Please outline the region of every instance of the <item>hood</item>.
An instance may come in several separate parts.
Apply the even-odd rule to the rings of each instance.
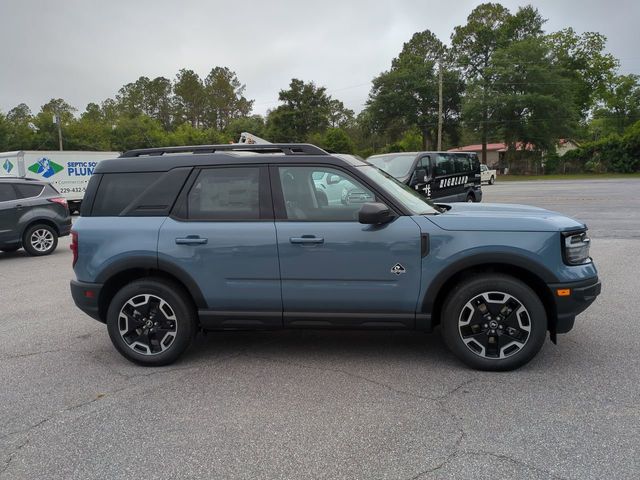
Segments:
[[[439,215],[428,215],[428,219],[444,230],[475,231],[563,231],[574,230],[587,227],[584,224],[561,214],[541,208],[523,205],[511,204],[473,203],[453,203],[445,205],[449,210]]]

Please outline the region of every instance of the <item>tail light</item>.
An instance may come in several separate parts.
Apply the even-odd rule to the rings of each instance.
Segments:
[[[68,204],[66,199],[62,197],[56,197],[54,198],[49,198],[48,201],[54,203],[56,203],[65,207],[66,208],[68,208]]]
[[[74,267],[78,259],[78,236],[77,232],[73,231],[71,233],[71,239],[70,250],[71,250],[73,254],[72,267]]]

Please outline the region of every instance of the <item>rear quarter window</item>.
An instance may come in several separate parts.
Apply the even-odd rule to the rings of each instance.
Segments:
[[[103,174],[95,197],[91,214],[93,216],[118,216],[142,193],[153,183],[160,178],[163,172],[138,172],[136,173],[107,173]]]
[[[44,189],[43,185],[16,184],[14,184],[18,194],[18,198],[27,198],[36,197],[40,195]]]

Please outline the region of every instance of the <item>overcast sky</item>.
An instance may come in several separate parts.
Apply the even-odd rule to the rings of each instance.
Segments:
[[[278,93],[294,77],[326,86],[330,94],[358,112],[366,100],[372,77],[389,68],[391,61],[414,32],[430,29],[447,43],[454,26],[462,24],[474,6],[482,2],[468,0],[322,1],[287,0],[253,1],[185,0],[180,1],[152,0],[0,0],[0,111],[4,112],[23,101],[36,113],[48,99],[62,97],[82,112],[88,102],[99,102],[114,95],[121,86],[142,76],[163,76],[173,79],[180,68],[191,68],[203,77],[215,66],[228,66],[246,86],[246,97],[255,100],[254,111],[258,114],[276,106]],[[598,31],[608,36],[608,50],[620,59],[623,73],[640,73],[640,0],[538,0],[530,2],[548,19],[546,29],[551,32],[571,25],[577,32]],[[500,2],[513,11],[527,2],[505,1]]]

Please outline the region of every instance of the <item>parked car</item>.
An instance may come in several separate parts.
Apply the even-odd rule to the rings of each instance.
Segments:
[[[56,189],[46,182],[27,179],[13,178],[0,178],[0,250],[4,252],[12,252],[22,248],[31,256],[41,256],[50,254],[56,249],[59,237],[69,235],[72,224],[67,202]]]
[[[448,348],[472,368],[504,371],[522,366],[539,352],[549,330],[552,339],[572,329],[575,317],[592,303],[601,290],[597,271],[590,257],[586,225],[559,214],[528,206],[489,204],[436,205],[383,171],[360,160],[339,158],[311,145],[272,144],[156,148],[126,152],[120,159],[101,161],[89,183],[81,214],[72,231],[73,267],[77,278],[71,281],[71,292],[77,307],[105,324],[115,348],[129,360],[144,365],[165,365],[178,359],[198,330],[310,328],[399,329],[427,331],[440,324]],[[342,190],[327,188],[341,183],[367,195],[365,201],[342,201]],[[318,185],[326,185],[323,200],[318,194]]]
[[[497,175],[497,171],[494,169],[489,169],[486,164],[480,164],[481,177],[481,181],[490,185],[494,185]]]
[[[482,198],[480,171],[480,163],[476,153],[426,152],[410,152],[406,153],[395,153],[376,155],[367,158],[367,162],[385,171],[403,183],[413,188],[427,198],[444,202],[480,202]]]

